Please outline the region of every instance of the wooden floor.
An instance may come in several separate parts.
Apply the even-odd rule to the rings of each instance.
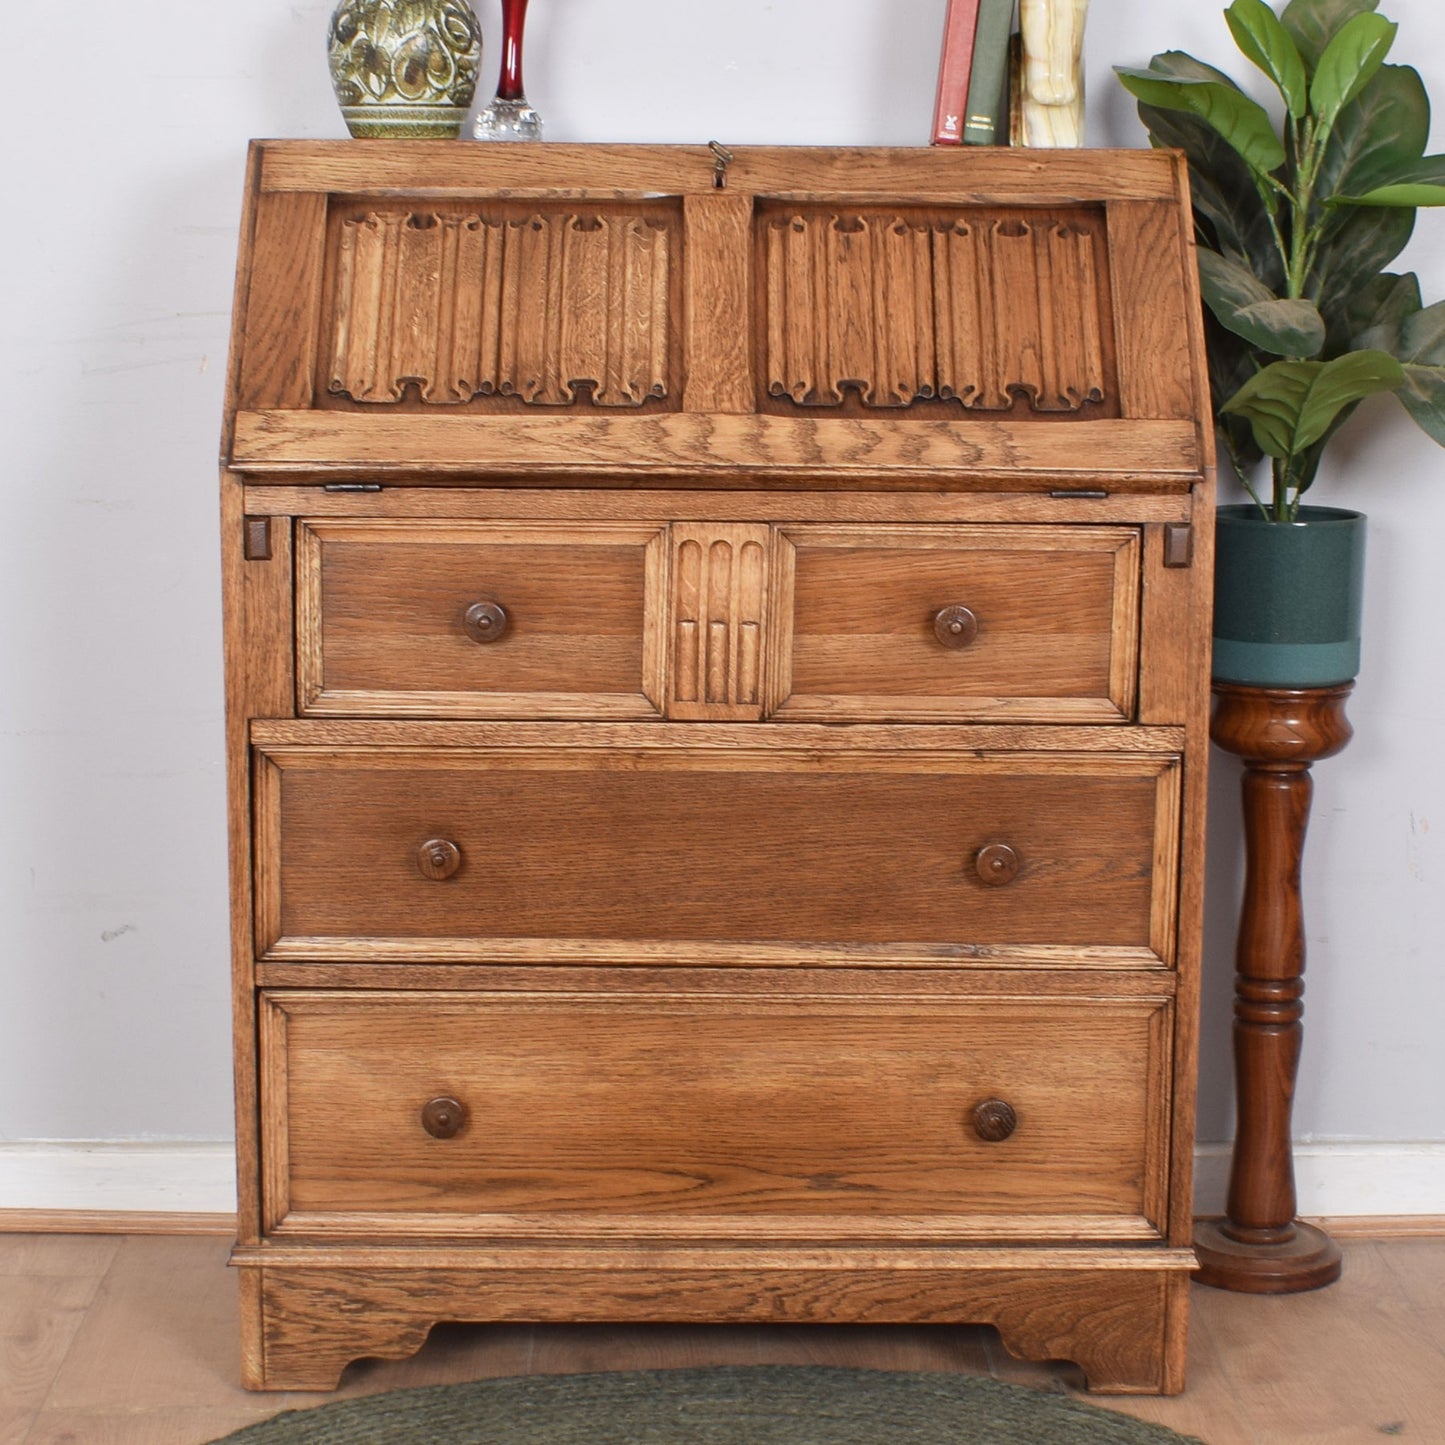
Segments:
[[[247,1394],[238,1386],[236,1278],[225,1266],[228,1242],[217,1237],[0,1234],[0,1445],[198,1445],[282,1409],[322,1403],[332,1396]],[[1344,1280],[1325,1291],[1285,1298],[1245,1297],[1194,1287],[1189,1389],[1181,1398],[1098,1401],[1200,1437],[1209,1445],[1284,1445],[1289,1442],[1375,1442],[1396,1437],[1420,1445],[1445,1445],[1445,1238],[1347,1241]],[[350,1366],[342,1396],[486,1376],[729,1363],[777,1362],[981,1372],[1055,1391],[1078,1388],[1072,1368],[1027,1365],[1008,1358],[990,1330],[946,1327],[768,1327],[442,1326],[413,1360]]]

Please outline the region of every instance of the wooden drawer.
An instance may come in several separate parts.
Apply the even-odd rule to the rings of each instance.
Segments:
[[[273,1232],[526,1236],[573,1235],[905,1238],[1156,1239],[1162,1213],[1170,1009],[1167,1000],[794,995],[781,999],[714,991],[691,995],[275,992],[262,995],[261,1059],[267,1229]],[[997,1100],[1013,1110],[1014,1131],[993,1105],[981,1130],[975,1110]]]
[[[1105,526],[820,526],[782,528],[784,594],[779,603],[774,712],[790,719],[1023,720],[1050,722],[1122,722],[1132,719],[1137,689],[1140,544],[1137,529]]]
[[[659,650],[643,623],[663,565],[663,534],[655,527],[637,525],[335,520],[302,521],[298,533],[298,690],[303,715],[481,717],[655,717],[661,695]]]
[[[777,729],[764,745],[744,730],[678,724],[606,729],[561,724],[528,729],[491,726],[486,747],[268,743],[257,753],[257,935],[266,959],[526,961],[1048,963],[1159,966],[1173,961],[1179,768],[1174,754],[984,753],[937,748],[941,729],[870,729],[871,747],[850,736],[791,748],[792,730]]]

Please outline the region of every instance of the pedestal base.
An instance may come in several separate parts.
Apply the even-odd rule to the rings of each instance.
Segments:
[[[1328,1285],[1340,1277],[1342,1264],[1339,1247],[1322,1230],[1295,1220],[1292,1239],[1278,1244],[1248,1244],[1233,1239],[1223,1232],[1227,1221],[1214,1219],[1197,1222],[1194,1243],[1201,1267],[1195,1276],[1197,1282],[1231,1291],[1267,1294],[1304,1292]]]

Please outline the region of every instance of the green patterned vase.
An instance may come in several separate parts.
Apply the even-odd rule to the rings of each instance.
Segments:
[[[361,138],[456,138],[472,104],[481,54],[480,26],[467,0],[340,0],[331,18],[329,39],[329,59],[334,89],[351,136]]]

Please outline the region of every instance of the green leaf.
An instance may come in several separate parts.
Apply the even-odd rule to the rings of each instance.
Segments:
[[[1329,42],[1348,21],[1360,14],[1376,11],[1379,0],[1291,0],[1280,16],[1281,24],[1294,42],[1308,70],[1312,73]]]
[[[1320,129],[1327,131],[1333,126],[1342,108],[1357,96],[1380,69],[1399,29],[1394,23],[1377,14],[1360,14],[1349,21],[1330,41],[1319,60],[1310,84],[1310,105]]]
[[[1413,173],[1412,167],[1421,163],[1430,130],[1430,106],[1420,74],[1409,66],[1384,65],[1355,99],[1342,109],[1328,140],[1315,183],[1315,196],[1326,203],[1338,195],[1361,193],[1376,186],[1401,180],[1435,179]]]
[[[1366,396],[1396,389],[1405,383],[1404,367],[1394,357],[1376,349],[1350,352],[1329,362],[1288,360],[1275,362],[1258,372],[1224,405],[1223,412],[1248,418],[1258,444],[1266,454],[1288,461],[1299,456],[1323,437],[1342,409]]]
[[[1271,78],[1281,93],[1289,114],[1297,120],[1306,114],[1309,98],[1309,81],[1298,48],[1272,9],[1260,0],[1234,0],[1225,13],[1226,21],[1239,48],[1258,68]]]
[[[1191,113],[1164,110],[1141,104],[1138,113],[1154,144],[1183,150],[1189,162],[1191,192],[1197,224],[1206,243],[1221,251],[1232,251],[1244,257],[1264,282],[1277,292],[1284,286],[1284,266],[1269,225],[1268,213],[1248,166],[1211,126]],[[1176,51],[1154,56],[1149,67],[1176,76],[1214,79],[1226,85],[1232,83],[1227,76],[1186,53]]]
[[[1419,208],[1445,205],[1445,184],[1407,183],[1386,184],[1358,196],[1342,196],[1333,198],[1330,204],[1345,205]]]
[[[1158,70],[1114,67],[1122,83],[1138,99],[1150,105],[1194,114],[1212,126],[1258,175],[1267,175],[1285,162],[1285,151],[1265,109],[1232,85],[1213,80],[1168,77]]]
[[[1418,277],[1413,273],[1384,273],[1374,277],[1349,297],[1339,316],[1342,334],[1339,344],[1333,346],[1334,354],[1345,350],[1376,348],[1387,351],[1401,359],[1392,346],[1379,339],[1366,339],[1376,328],[1399,325],[1422,308]]]
[[[1414,210],[1378,207],[1342,208],[1333,213],[1340,219],[1330,227],[1320,247],[1303,291],[1316,302],[1333,334],[1337,319],[1348,306],[1351,297],[1388,266],[1407,244],[1415,226]]]
[[[1361,337],[1362,343],[1385,350],[1403,364],[1405,380],[1397,394],[1414,419],[1438,443],[1445,446],[1445,302],[1440,302],[1398,320],[1379,325]]]
[[[1316,306],[1306,299],[1280,299],[1243,263],[1202,247],[1197,250],[1203,300],[1223,327],[1271,355],[1302,358],[1316,355],[1325,342],[1325,325]]]

